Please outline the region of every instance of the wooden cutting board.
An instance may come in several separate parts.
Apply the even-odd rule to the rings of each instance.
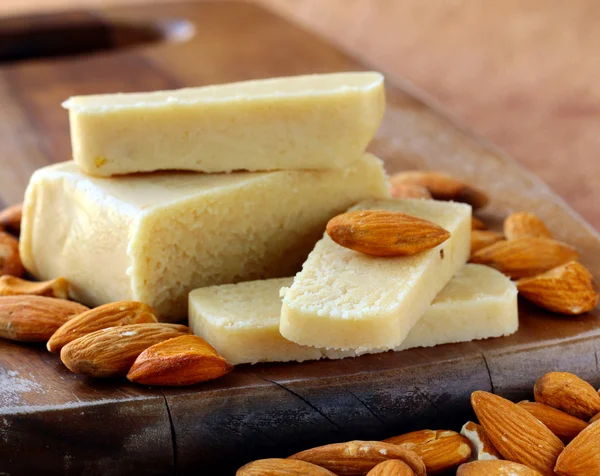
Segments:
[[[179,474],[230,475],[243,463],[259,457],[282,456],[321,443],[351,439],[379,439],[420,427],[457,427],[471,416],[468,395],[479,388],[517,399],[530,397],[532,384],[544,371],[569,369],[599,386],[600,321],[598,312],[570,319],[549,314],[521,303],[521,330],[507,338],[374,355],[339,361],[240,366],[223,379],[189,388],[173,389],[145,388],[119,380],[97,381],[73,375],[41,346],[0,341],[0,474]],[[0,201],[7,204],[21,200],[29,176],[36,168],[69,158],[68,120],[59,103],[70,95],[106,92],[155,90],[276,76],[364,69],[359,63],[310,33],[251,4],[222,2],[141,7],[76,14],[57,19],[37,18],[0,22]],[[600,237],[548,188],[486,142],[453,123],[418,97],[418,93],[387,83],[388,108],[383,125],[370,149],[384,158],[389,172],[413,168],[438,168],[472,181],[489,192],[492,204],[480,216],[498,227],[505,215],[513,210],[532,210],[542,216],[557,237],[577,247],[584,263],[600,278]],[[90,57],[45,58],[41,56],[98,50]],[[126,48],[109,51],[116,44]]]

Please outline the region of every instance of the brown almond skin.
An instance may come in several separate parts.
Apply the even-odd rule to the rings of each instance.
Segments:
[[[565,449],[561,454],[558,459],[555,469],[556,474],[560,476],[591,476],[600,474],[600,421],[591,424],[576,437]]]
[[[593,417],[591,418],[589,422],[590,424],[596,422],[596,421],[600,421],[600,413],[597,414]]]
[[[403,198],[426,199],[432,199],[431,194],[427,188],[419,185],[407,184],[397,184],[391,187],[391,196],[394,198]]]
[[[156,323],[154,324],[135,324],[103,329],[85,335],[71,342],[62,348],[60,355],[62,361],[68,369],[75,373],[96,377],[110,377],[125,376],[137,358],[144,350],[153,345],[171,338],[189,334],[190,330],[186,326],[175,324]]]
[[[66,323],[62,326],[52,335],[47,344],[47,349],[51,352],[58,352],[71,341],[90,333],[107,328],[133,324],[154,323],[158,322],[154,309],[147,304],[135,301],[121,301],[103,305],[92,309],[77,316]]]
[[[26,342],[46,342],[58,328],[70,319],[88,309],[87,307],[72,301],[41,296],[19,295],[15,296],[0,296],[0,337],[12,340]]]
[[[480,219],[474,216],[473,216],[471,220],[471,226],[472,230],[483,230],[487,229],[487,227],[485,223]]]
[[[578,253],[574,248],[564,243],[546,238],[529,237],[505,241],[500,241],[477,251],[471,257],[470,262],[487,265],[496,269],[508,276],[515,279],[537,275],[568,262],[578,260]]]
[[[414,471],[405,463],[399,460],[387,460],[380,463],[368,472],[366,476],[414,476]]]
[[[486,230],[471,230],[471,255],[478,251],[497,242],[504,240],[503,235],[494,231]]]
[[[472,451],[469,440],[465,437],[456,432],[447,430],[421,430],[389,438],[383,441],[393,444],[401,445],[413,451],[422,458],[426,466],[427,475],[441,474],[466,462],[470,459]]]
[[[541,403],[535,402],[519,402],[518,405],[526,410],[539,420],[545,425],[566,444],[572,440],[583,430],[588,426],[587,422],[568,414],[562,411]]]
[[[20,232],[22,216],[23,204],[19,203],[8,207],[0,211],[0,229],[4,228],[5,229],[17,234]]]
[[[401,446],[377,441],[350,441],[345,443],[339,443],[322,446],[310,449],[291,456],[288,458],[303,460],[326,468],[339,476],[363,476],[381,462],[388,459],[398,459],[410,466],[416,476],[426,476],[426,468],[424,462],[416,453]]]
[[[0,277],[0,296],[21,295],[34,295],[52,297],[62,299],[68,299],[68,283],[64,278],[60,277],[53,280],[38,282],[25,280],[11,275],[5,275]]]
[[[471,397],[471,403],[480,423],[483,427],[494,446],[505,459],[525,465],[538,471],[543,475],[551,475],[558,456],[562,451],[565,445],[545,425],[524,409],[512,402],[496,395],[482,391],[475,391]]]
[[[401,184],[419,185],[428,189],[434,199],[439,200],[449,200],[467,203],[471,205],[475,210],[484,207],[489,201],[487,195],[481,191],[450,175],[442,172],[432,171],[406,171],[394,175],[390,178],[390,182],[394,188]]]
[[[336,476],[335,474],[323,468],[304,461],[288,459],[271,458],[267,459],[257,460],[247,464],[242,467],[236,472],[236,476]]]
[[[0,231],[0,276],[5,275],[10,275],[21,278],[25,273],[25,269],[21,261],[19,250],[19,240],[6,232]]]
[[[600,396],[590,384],[572,373],[566,372],[550,372],[539,378],[534,387],[534,393],[535,401],[563,411],[573,416],[582,420],[588,421],[595,415],[600,412]]]
[[[393,257],[413,255],[435,247],[447,240],[450,236],[449,232],[436,224],[423,219],[402,213],[382,210],[350,211],[349,212],[336,216],[327,223],[327,233],[332,240],[341,246],[372,256],[383,257]]]
[[[464,464],[459,467],[456,473],[456,476],[543,476],[540,472],[521,464],[509,461],[499,460],[483,460],[481,461],[476,461]]]
[[[578,315],[592,310],[597,306],[599,298],[598,287],[592,275],[583,265],[576,261],[572,261],[539,275],[527,278],[522,278],[517,281],[518,290],[521,295],[538,306],[550,311],[570,315]]]
[[[184,335],[151,346],[139,355],[127,375],[130,381],[146,385],[169,386],[177,386],[190,385],[215,379],[227,374],[232,370],[233,366],[218,354],[216,350],[200,337],[192,335]]]
[[[533,237],[552,238],[552,235],[542,220],[533,213],[527,212],[516,212],[507,217],[504,222],[504,234],[508,240],[527,237]]]

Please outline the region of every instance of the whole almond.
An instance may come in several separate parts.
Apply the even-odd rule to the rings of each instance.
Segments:
[[[127,375],[130,381],[146,385],[173,386],[190,385],[218,378],[230,372],[234,367],[218,354],[216,350],[200,337],[192,335],[184,335],[153,345],[142,352],[137,358]]]
[[[547,238],[521,238],[513,240],[500,241],[477,251],[471,257],[470,261],[473,263],[484,264],[492,267],[512,278],[519,278],[531,276],[543,273],[553,268],[574,260],[578,259],[578,252],[569,245]]]
[[[533,237],[552,238],[552,235],[542,220],[533,213],[527,212],[516,212],[507,217],[504,222],[504,234],[508,240],[527,237]]]
[[[155,312],[151,307],[144,303],[133,301],[121,301],[103,305],[89,310],[81,314],[70,320],[62,326],[52,335],[47,344],[47,349],[51,352],[60,352],[61,349],[70,342],[85,335],[102,329],[133,324],[154,323],[158,322]]]
[[[436,224],[423,219],[402,213],[382,210],[368,210],[347,212],[331,219],[327,225],[327,233],[333,241],[342,246],[369,255],[383,257],[406,256],[415,254],[433,248],[451,237],[449,232]]]
[[[533,303],[545,309],[563,314],[576,315],[591,311],[596,307],[599,297],[598,287],[592,275],[583,265],[576,261],[572,261],[533,277],[522,278],[517,281],[517,286],[520,294]]]
[[[60,355],[62,361],[68,369],[75,373],[98,377],[113,377],[126,375],[138,356],[147,348],[165,340],[187,334],[191,331],[186,326],[175,324],[154,323],[156,324],[135,324],[103,329],[85,335],[71,342],[62,348]]]
[[[591,424],[576,437],[565,449],[561,454],[558,459],[555,469],[556,474],[563,476],[591,476],[600,474],[600,422],[596,422]]]
[[[328,469],[338,476],[363,476],[378,464],[387,459],[398,459],[410,466],[416,476],[426,476],[426,470],[424,462],[416,453],[401,446],[377,441],[352,441],[344,443],[338,443],[317,447],[296,454],[289,457],[291,459],[297,459],[309,462]]]
[[[242,467],[236,472],[236,476],[337,476],[326,469],[304,461],[289,459],[272,458],[268,459],[257,460],[247,464]]]
[[[569,442],[573,439],[584,429],[589,425],[586,422],[562,411],[541,403],[524,401],[517,404],[526,410],[539,420],[545,425],[557,436],[565,443]]]
[[[23,206],[22,202],[8,207],[0,211],[0,229],[5,228],[3,229],[9,230],[15,233],[20,233],[22,214]]]
[[[382,462],[378,464],[372,469],[367,473],[367,476],[414,476],[414,471],[405,463],[400,460],[395,460],[391,459]]]
[[[574,374],[567,372],[550,372],[539,378],[534,387],[534,393],[535,401],[563,411],[571,415],[581,419],[587,421],[595,415],[600,412],[600,396],[591,385]]]
[[[34,295],[52,297],[63,299],[68,299],[68,283],[64,278],[60,277],[53,280],[39,282],[29,281],[9,275],[0,276],[0,296],[21,295]]]
[[[21,261],[19,253],[19,240],[6,232],[0,231],[0,276],[5,275],[11,275],[17,277],[21,277],[25,274],[25,270]]]
[[[496,395],[482,391],[475,391],[471,397],[471,403],[481,425],[482,425],[494,446],[505,459],[516,462],[537,470],[544,475],[551,475],[558,456],[562,451],[565,445],[545,425],[524,409],[512,402]]]
[[[469,440],[465,437],[456,432],[447,430],[421,430],[386,439],[385,442],[393,444],[401,445],[413,451],[422,458],[426,468],[427,474],[438,474],[452,469],[469,460],[471,456],[471,448]]]
[[[503,235],[494,231],[488,230],[471,230],[471,255],[478,251],[497,242],[504,240]]]
[[[391,187],[396,187],[401,184],[419,185],[427,188],[435,200],[449,200],[467,203],[475,209],[481,208],[487,204],[489,200],[485,193],[448,174],[434,171],[408,171],[393,175],[390,179]]]
[[[482,426],[476,423],[468,421],[461,429],[461,435],[465,436],[470,441],[472,450],[472,459],[477,460],[491,460],[502,459],[502,457],[493,445]]]
[[[480,219],[474,216],[472,216],[471,223],[471,228],[474,230],[485,230],[487,227],[484,222]]]
[[[28,342],[45,342],[62,325],[73,317],[87,310],[88,308],[76,302],[48,297],[27,295],[19,295],[15,296],[0,296],[0,337],[12,340]]]
[[[535,470],[527,466],[515,462],[499,460],[490,460],[486,461],[476,461],[464,464],[459,467],[455,476],[542,476],[542,474]]]
[[[404,198],[427,199],[432,199],[431,194],[427,188],[419,185],[413,184],[397,184],[391,187],[391,196],[394,198]]]

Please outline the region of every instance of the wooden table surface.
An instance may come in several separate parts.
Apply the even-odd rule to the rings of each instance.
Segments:
[[[600,3],[594,0],[574,0],[567,2],[544,0],[507,0],[491,4],[477,0],[456,0],[440,2],[423,2],[419,0],[258,0],[310,27],[395,79],[406,79],[427,93],[476,132],[502,147],[545,181],[599,230],[600,212],[595,209],[600,200],[597,178],[600,174],[600,139],[597,131],[600,126],[600,84],[597,80],[599,69],[597,58],[600,52]],[[0,14],[15,14],[19,12],[43,11],[101,5],[151,2],[144,0],[1,0]]]

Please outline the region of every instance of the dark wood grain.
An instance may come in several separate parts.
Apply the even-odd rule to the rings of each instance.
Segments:
[[[160,473],[167,469],[178,474],[232,474],[233,469],[252,458],[284,455],[320,443],[355,438],[382,438],[420,427],[456,427],[470,416],[468,396],[475,389],[492,390],[513,398],[530,398],[533,382],[547,370],[571,370],[600,386],[597,358],[600,351],[600,330],[598,313],[572,318],[550,315],[522,303],[520,331],[508,338],[331,361],[292,364],[243,366],[216,382],[183,389],[147,389],[118,381],[98,382],[71,375],[45,349],[0,341],[0,473],[17,474],[78,474],[93,467],[101,474],[127,474],[134,470]],[[127,8],[96,13],[104,22],[159,22],[177,18],[195,25],[196,35],[187,42],[161,44],[83,58],[21,62],[0,67],[0,197],[8,204],[20,200],[29,175],[38,167],[69,158],[68,116],[58,104],[72,94],[160,89],[302,73],[363,69],[360,64],[315,36],[249,4],[209,3]],[[490,192],[492,204],[481,215],[497,227],[505,215],[512,210],[534,210],[547,222],[556,236],[576,246],[593,274],[600,278],[600,240],[598,235],[537,179],[481,139],[454,125],[411,91],[388,83],[388,112],[371,150],[383,157],[390,172],[408,168],[438,168],[470,180]],[[40,458],[30,458],[32,450],[40,451]]]

